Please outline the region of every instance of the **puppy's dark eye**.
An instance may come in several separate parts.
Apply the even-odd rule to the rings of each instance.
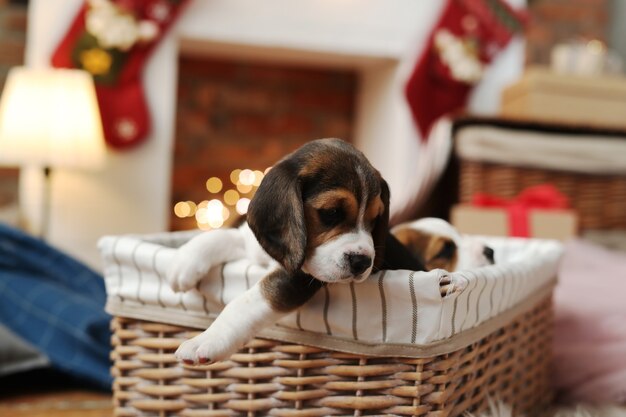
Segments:
[[[329,209],[318,209],[318,215],[321,221],[324,225],[328,227],[332,227],[337,225],[342,222],[345,218],[345,211],[341,208],[333,208]]]
[[[436,258],[451,259],[454,255],[456,250],[456,246],[454,242],[450,241],[446,241],[443,246],[442,248],[435,257]]]

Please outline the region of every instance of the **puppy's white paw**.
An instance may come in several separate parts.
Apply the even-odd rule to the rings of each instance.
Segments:
[[[442,298],[444,298],[461,292],[467,287],[467,281],[464,279],[460,279],[456,277],[448,275],[444,275],[440,278],[439,283],[440,294]]]
[[[245,247],[241,232],[237,229],[221,229],[199,234],[176,250],[176,254],[166,273],[166,278],[173,291],[187,291],[196,287],[200,280],[206,276],[211,268],[222,263],[243,258],[245,254]]]
[[[208,364],[227,359],[240,348],[240,341],[232,342],[223,337],[210,335],[212,333],[208,331],[182,343],[175,353],[177,359],[187,364]]]
[[[192,251],[188,250],[182,246],[178,251],[173,260],[166,273],[166,279],[171,288],[176,292],[180,292],[187,291],[196,287],[198,283],[203,277],[207,275],[212,266],[204,257],[200,257]]]

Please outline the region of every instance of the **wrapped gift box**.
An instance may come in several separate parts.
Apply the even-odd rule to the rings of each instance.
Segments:
[[[495,208],[477,207],[470,205],[461,204],[453,207],[451,213],[451,222],[461,233],[496,236],[511,236],[510,215],[506,208]],[[532,209],[528,214],[529,237],[547,239],[556,239],[564,241],[575,237],[577,233],[577,217],[574,211],[568,210],[554,210]]]
[[[510,118],[555,122],[567,122],[617,128],[626,128],[626,77],[609,75],[600,77],[561,74],[542,67],[529,67],[519,81],[505,89],[503,93],[501,112],[503,116]]]
[[[454,145],[459,168],[458,177],[459,203],[470,204],[477,193],[488,193],[504,199],[513,199],[528,187],[548,183],[552,184],[569,199],[569,207],[576,212],[581,233],[593,230],[626,230],[626,138],[626,130],[599,128],[561,123],[551,123],[515,120],[499,118],[465,117],[456,120],[454,126]]]

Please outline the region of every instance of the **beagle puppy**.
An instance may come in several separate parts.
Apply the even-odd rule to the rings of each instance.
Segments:
[[[439,268],[450,272],[494,264],[494,251],[478,238],[466,235],[462,235],[447,221],[437,218],[423,218],[414,221],[400,224],[391,229],[391,233],[419,260],[420,260],[428,271]]]
[[[272,271],[247,291],[230,302],[206,331],[182,344],[176,352],[176,357],[188,364],[213,362],[227,358],[263,329],[304,304],[324,285],[331,283],[361,282],[377,269],[399,269],[424,270],[423,266],[388,232],[389,190],[387,183],[361,152],[346,142],[336,139],[320,139],[306,144],[277,163],[265,176],[249,206],[246,223],[237,229],[221,229],[200,234],[179,249],[167,273],[167,278],[174,291],[192,290],[212,267],[222,263],[246,257],[256,262],[273,267]]]

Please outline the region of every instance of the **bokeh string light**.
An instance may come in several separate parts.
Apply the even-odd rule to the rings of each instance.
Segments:
[[[230,186],[226,186],[223,180],[215,176],[206,180],[205,187],[212,198],[197,203],[190,201],[179,201],[174,206],[174,214],[180,218],[194,218],[199,229],[206,230],[218,229],[227,224],[227,220],[233,216],[246,214],[251,200],[262,180],[270,168],[263,171],[249,169],[235,169],[229,174]]]

